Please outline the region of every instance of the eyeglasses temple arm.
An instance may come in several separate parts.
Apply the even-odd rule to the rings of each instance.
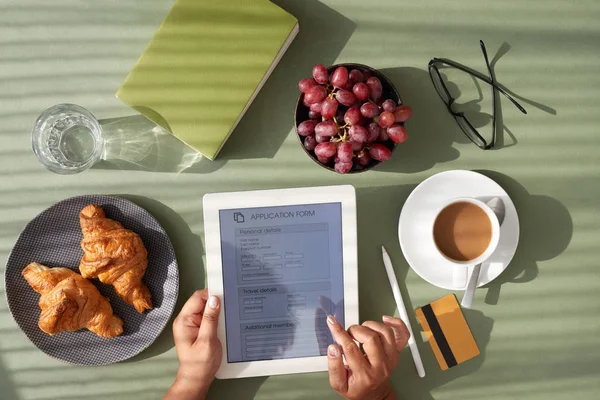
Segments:
[[[482,74],[476,71],[447,59],[441,58],[435,58],[430,61],[430,63],[439,62],[451,66],[471,75],[485,82],[490,85],[494,86],[497,90],[510,100],[522,113],[527,114],[527,111],[509,94],[503,89],[501,85],[497,83],[493,83],[489,78]]]
[[[497,94],[496,83],[495,79],[488,57],[484,42],[480,39],[480,44],[481,48],[485,61],[492,87],[492,103],[493,107],[492,128],[492,138],[490,144],[485,147],[486,150],[494,147],[496,138],[496,100]]]

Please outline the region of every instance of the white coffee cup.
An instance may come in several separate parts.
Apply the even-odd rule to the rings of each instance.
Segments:
[[[447,207],[453,204],[463,202],[474,204],[484,211],[490,220],[492,229],[492,236],[489,244],[485,251],[478,257],[467,261],[461,261],[450,258],[445,254],[436,246],[437,251],[447,260],[456,265],[464,266],[477,265],[482,263],[488,259],[495,251],[498,245],[500,237],[500,225],[497,217],[492,209],[488,205],[477,199],[465,197],[466,198],[455,198],[445,203],[438,211],[436,215],[436,220],[440,213]],[[436,243],[434,235],[434,228],[432,225],[431,233],[433,242]]]

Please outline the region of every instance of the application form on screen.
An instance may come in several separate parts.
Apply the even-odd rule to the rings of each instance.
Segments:
[[[343,276],[341,203],[326,203],[301,205],[219,210],[221,243],[228,363],[239,362],[326,355],[327,347],[333,340],[326,324],[326,316],[333,313],[343,326]]]

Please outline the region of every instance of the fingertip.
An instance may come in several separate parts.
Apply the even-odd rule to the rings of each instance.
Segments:
[[[218,297],[213,295],[214,296],[210,296],[207,303],[207,306],[212,309],[216,309],[219,307],[220,303],[220,301]]]
[[[330,344],[328,348],[328,355],[329,357],[334,359],[338,357],[339,357],[340,353],[338,346],[334,344]]]
[[[327,318],[327,321],[329,325],[334,326],[338,325],[338,323],[334,316],[333,315],[329,315]]]
[[[329,328],[332,333],[338,332],[341,328],[340,324],[339,323],[336,318],[332,315],[328,315],[327,318],[327,324]]]
[[[383,315],[382,317],[382,321],[386,324],[396,326],[396,327],[402,325],[403,323],[403,321],[399,318],[392,317],[387,315]]]

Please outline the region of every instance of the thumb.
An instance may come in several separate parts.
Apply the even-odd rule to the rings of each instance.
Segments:
[[[209,340],[217,337],[217,330],[219,318],[220,310],[220,299],[216,296],[210,296],[206,304],[203,315],[202,320],[198,334],[198,339]]]

